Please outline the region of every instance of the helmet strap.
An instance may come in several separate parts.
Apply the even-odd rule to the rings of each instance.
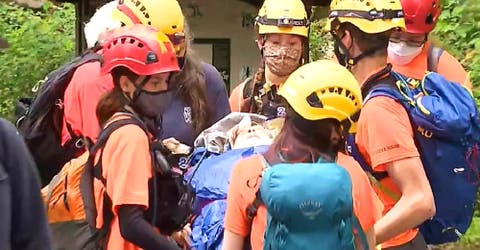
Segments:
[[[356,57],[352,58],[351,57],[348,61],[349,66],[350,64],[350,67],[355,65],[362,59],[366,57],[370,56],[374,54],[379,50],[385,47],[381,46],[378,46],[373,48],[372,48],[368,50],[367,51],[362,53]]]
[[[331,34],[333,36],[334,40],[334,52],[337,58],[337,59],[342,66],[349,68],[349,61],[351,58],[350,53],[347,47],[343,44],[342,40],[345,35],[345,34],[340,38],[337,34],[337,33],[332,31]]]
[[[135,87],[135,92],[134,90],[133,96],[131,101],[134,102],[139,96],[143,90],[143,88],[150,79],[151,77],[152,76],[148,75],[137,85],[138,84],[133,83]]]
[[[336,46],[334,46],[334,52],[338,59],[340,64],[344,66],[349,70],[355,65],[362,59],[366,57],[370,56],[377,52],[378,50],[383,49],[383,46],[380,46],[374,47],[364,52],[355,57],[352,57],[349,51],[346,46],[342,43],[341,39],[344,37],[340,38],[339,38],[337,34],[335,32],[331,32],[332,35],[335,41]],[[352,36],[352,41],[354,40]]]

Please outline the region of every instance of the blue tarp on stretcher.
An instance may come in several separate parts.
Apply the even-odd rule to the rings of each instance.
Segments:
[[[239,149],[234,149],[219,155],[207,152],[201,148],[196,150],[192,159],[192,163],[195,167],[189,170],[185,177],[187,181],[191,180],[191,184],[196,193],[196,197],[195,212],[197,216],[192,224],[191,247],[195,250],[220,250],[222,245],[224,216],[226,208],[226,199],[229,181],[231,173],[236,162],[241,159],[252,155],[265,152],[268,146],[258,146],[254,147]]]

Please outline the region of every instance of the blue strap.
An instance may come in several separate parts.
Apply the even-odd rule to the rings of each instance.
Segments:
[[[364,171],[372,173],[373,171],[370,167],[366,162],[364,158],[360,153],[356,144],[355,139],[355,134],[349,134],[347,137],[347,150],[349,153],[349,155],[353,157],[360,165]]]
[[[347,137],[347,150],[349,153],[349,155],[353,157],[359,164],[365,172],[369,173],[373,176],[374,176],[376,180],[380,181],[388,176],[387,172],[379,172],[373,171],[373,169],[367,163],[364,158],[359,151],[355,141],[355,134],[349,134]]]
[[[354,215],[353,218],[353,227],[357,232],[357,234],[360,238],[363,248],[364,249],[369,249],[368,240],[367,242],[366,236],[359,222],[358,218]]]

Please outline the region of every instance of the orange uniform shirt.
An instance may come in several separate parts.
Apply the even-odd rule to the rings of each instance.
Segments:
[[[369,100],[363,108],[359,120],[357,129],[356,140],[359,150],[364,157],[367,163],[376,171],[386,171],[386,164],[396,161],[412,157],[419,157],[419,153],[415,145],[413,137],[413,132],[408,115],[404,108],[394,100],[390,98],[380,96]],[[401,245],[413,239],[418,234],[418,229],[411,229],[381,244],[383,248]],[[384,209],[383,214],[385,214],[395,205],[396,201],[388,195],[376,189],[378,195],[384,205]],[[398,188],[390,177],[387,177],[380,182],[383,186],[396,193],[400,196],[401,194]]]
[[[74,133],[77,135],[82,135],[96,141],[100,128],[96,114],[96,108],[101,96],[110,90],[114,87],[112,78],[110,74],[104,75],[100,74],[100,62],[90,62],[92,63],[87,63],[77,68],[64,94],[64,120],[62,128],[62,146],[71,138],[66,126],[66,123],[70,124]]]
[[[437,73],[441,74],[447,79],[451,81],[459,83],[468,88],[471,89],[472,87],[468,74],[458,60],[446,51],[444,51],[440,57],[437,67]],[[416,79],[422,79],[425,74],[427,70],[427,60],[429,48],[433,45],[429,42],[427,42],[424,47],[421,53],[416,57],[409,63],[401,66],[397,65],[393,65],[393,70],[402,74],[409,77]]]
[[[103,192],[107,192],[112,201],[112,209],[114,216],[108,241],[107,250],[138,250],[140,248],[127,241],[121,236],[118,217],[118,208],[122,205],[132,204],[142,206],[148,209],[149,199],[149,191],[148,182],[152,175],[151,157],[149,152],[149,139],[147,135],[139,126],[131,124],[123,126],[113,132],[107,141],[103,149],[102,164],[102,173],[106,181],[106,190],[101,181],[95,179],[94,183],[97,213],[98,212],[96,225],[99,229],[103,224]],[[96,161],[98,161],[100,154],[100,150],[96,156]],[[120,116],[115,119],[123,119]]]
[[[260,206],[251,226],[246,214],[247,207],[254,201],[256,193],[260,186],[261,179],[259,177],[264,167],[261,156],[254,156],[239,161],[234,168],[231,176],[227,198],[227,208],[225,218],[225,229],[233,233],[245,237],[249,234],[251,229],[251,238],[252,250],[259,250],[263,249],[263,238],[266,228],[267,212],[265,206]],[[381,216],[382,205],[378,198],[371,187],[368,178],[356,161],[352,158],[343,154],[339,153],[338,160],[338,164],[345,167],[352,179],[352,189],[354,213],[359,219],[361,225],[364,230],[369,230]]]
[[[241,82],[243,83],[238,84],[231,92],[229,99],[229,101],[231,112],[240,112],[241,107],[243,100],[243,89],[245,85],[245,82]]]
[[[360,151],[369,165],[376,171],[387,171],[385,164],[408,158],[420,156],[413,139],[414,135],[408,114],[402,105],[390,98],[381,96],[372,99],[367,102],[362,109],[357,129],[356,140]],[[449,80],[459,83],[471,89],[471,84],[467,73],[456,59],[447,52],[444,51],[439,60],[437,71]],[[408,64],[403,66],[393,65],[393,70],[398,72],[406,76],[418,79],[422,79],[427,71],[427,61],[428,51],[431,43],[427,42],[422,51],[413,61]],[[382,248],[397,246],[408,242],[414,238],[418,233],[418,229],[411,229],[383,243]],[[384,205],[384,210],[383,214],[385,214],[394,206],[396,202],[393,198],[377,189],[375,189]],[[386,188],[399,195],[402,194],[389,176],[380,182]]]

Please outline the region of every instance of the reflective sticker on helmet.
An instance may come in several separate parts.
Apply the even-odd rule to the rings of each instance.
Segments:
[[[149,64],[158,62],[158,58],[156,54],[153,52],[151,51],[147,53],[146,64]]]

